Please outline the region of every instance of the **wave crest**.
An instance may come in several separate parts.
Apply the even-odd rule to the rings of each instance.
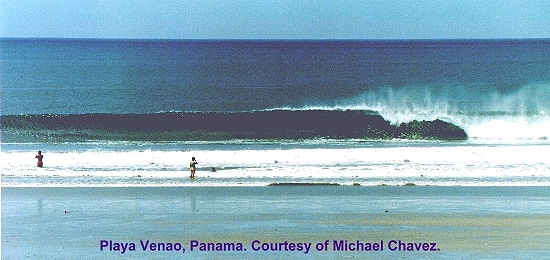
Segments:
[[[13,138],[15,142],[30,139],[67,139],[139,140],[205,140],[210,141],[236,139],[299,139],[322,138],[347,139],[390,139],[394,138],[415,139],[463,139],[467,137],[464,131],[458,127],[440,120],[428,121],[415,121],[397,126],[392,125],[375,112],[366,110],[275,110],[271,111],[241,112],[222,113],[218,112],[168,113],[142,114],[91,114],[69,115],[18,115],[1,117],[4,138]]]
[[[487,139],[530,139],[547,140],[550,136],[550,87],[550,83],[533,83],[509,90],[501,90],[494,88],[458,85],[446,85],[414,86],[399,88],[382,87],[376,90],[368,91],[356,96],[334,102],[329,107],[343,109],[366,109],[378,112],[382,116],[391,123],[396,125],[414,120],[424,120],[428,121],[441,120],[457,125],[465,130],[469,137]]]

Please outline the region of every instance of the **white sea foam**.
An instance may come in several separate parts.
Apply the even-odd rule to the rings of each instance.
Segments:
[[[496,91],[481,93],[471,90],[463,86],[443,85],[445,86],[429,85],[422,87],[414,86],[397,89],[393,88],[380,88],[374,91],[368,91],[356,96],[336,101],[331,104],[321,105],[308,105],[301,109],[334,109],[371,110],[377,112],[386,120],[393,124],[398,124],[415,120],[425,120],[430,121],[438,119],[455,124],[464,129],[470,138],[505,140],[550,140],[550,87],[550,83],[537,83],[535,84],[527,84],[517,90],[509,92],[502,92]]]
[[[550,163],[547,156],[550,146],[546,143],[534,143],[529,145],[501,144],[480,145],[475,143],[458,145],[441,145],[437,143],[400,145],[399,143],[385,146],[326,148],[262,149],[252,146],[237,149],[221,150],[213,149],[189,151],[170,151],[150,149],[122,151],[83,150],[78,151],[44,152],[45,168],[37,168],[34,164],[33,154],[29,152],[2,152],[2,162],[3,186],[20,185],[30,182],[46,184],[51,183],[58,185],[118,185],[182,185],[189,174],[189,160],[193,155],[199,161],[197,176],[201,181],[191,185],[263,185],[273,182],[334,182],[347,184],[358,183],[365,185],[414,183],[420,185],[550,185]]]

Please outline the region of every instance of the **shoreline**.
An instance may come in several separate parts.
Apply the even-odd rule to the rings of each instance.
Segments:
[[[342,177],[338,178],[320,177],[316,178],[275,176],[276,177],[219,177],[201,176],[191,179],[187,176],[164,177],[160,176],[108,176],[86,175],[71,176],[57,175],[18,175],[2,174],[0,187],[4,188],[33,187],[79,187],[83,188],[90,187],[253,187],[304,186],[381,187],[546,187],[550,186],[550,178],[544,175],[518,176],[504,176],[500,177],[490,176],[471,177],[467,176],[457,177],[418,177],[404,176],[382,177]]]
[[[401,197],[409,199],[437,197],[452,198],[460,197],[473,198],[505,198],[509,201],[513,199],[520,201],[524,197],[542,198],[550,200],[550,194],[548,194],[547,186],[429,186],[385,185],[368,186],[346,185],[290,185],[272,186],[265,185],[261,186],[107,186],[60,187],[54,186],[10,187],[1,187],[1,197],[19,199],[46,196],[53,194],[63,194],[68,197],[75,196],[81,199],[87,199],[83,194],[96,194],[100,196],[136,196],[153,199],[165,197],[169,198],[173,197],[206,195],[210,197],[218,196],[223,198],[230,197],[236,197],[275,196],[283,195],[288,198],[294,195],[311,197],[320,196],[339,196],[368,197],[379,196],[383,198],[390,197]]]

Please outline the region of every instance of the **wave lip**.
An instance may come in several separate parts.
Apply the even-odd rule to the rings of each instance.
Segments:
[[[70,139],[93,140],[148,140],[155,141],[168,140],[173,141],[204,140],[208,141],[238,139],[298,139],[321,138],[348,139],[445,139],[462,140],[467,138],[465,131],[457,126],[440,120],[428,121],[414,121],[396,126],[392,125],[376,112],[368,110],[273,110],[269,111],[239,112],[176,112],[145,114],[89,114],[67,115],[9,115],[0,117],[4,138],[22,139]]]

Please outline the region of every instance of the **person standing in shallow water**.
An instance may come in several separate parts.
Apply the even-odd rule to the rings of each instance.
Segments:
[[[39,167],[43,167],[43,163],[42,158],[43,160],[43,154],[42,156],[41,151],[38,151],[38,154],[34,157],[38,160],[37,162],[37,166]]]
[[[190,163],[191,178],[194,178],[195,172],[195,165],[198,164],[198,163],[195,158],[196,157],[192,157],[192,159]]]

